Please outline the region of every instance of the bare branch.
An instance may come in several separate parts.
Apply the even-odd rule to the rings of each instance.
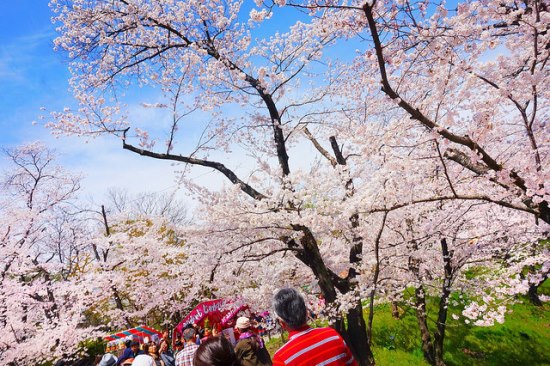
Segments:
[[[314,146],[331,164],[334,168],[337,164],[337,162],[335,158],[329,154],[329,152],[323,148],[311,133],[307,127],[303,127],[303,131],[307,138],[312,142]]]
[[[124,132],[123,145],[123,149],[131,151],[143,156],[148,156],[156,159],[176,161],[213,168],[225,175],[233,184],[238,184],[241,190],[256,200],[262,200],[266,197],[236,176],[234,172],[221,163],[179,155],[158,153],[143,149],[138,148],[126,143],[126,131]]]

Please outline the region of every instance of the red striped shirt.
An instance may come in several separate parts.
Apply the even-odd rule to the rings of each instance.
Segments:
[[[273,366],[323,366],[327,365],[334,366],[357,366],[357,363],[353,357],[349,349],[340,335],[333,328],[310,328],[308,325],[290,332],[289,337],[289,341],[284,345],[274,354],[273,361]]]

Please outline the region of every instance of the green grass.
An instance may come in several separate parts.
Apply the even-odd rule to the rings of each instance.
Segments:
[[[460,321],[456,321],[449,317],[445,345],[445,361],[448,366],[470,365],[475,366],[525,366],[550,365],[550,305],[546,304],[540,309],[526,302],[511,306],[512,313],[507,314],[505,323],[489,327],[479,327],[467,325]],[[389,305],[379,305],[375,311],[373,326],[373,350],[377,364],[381,366],[398,365],[429,365],[424,361],[420,345],[420,338],[415,316],[411,310],[406,311],[399,320],[392,318]],[[266,344],[272,355],[282,344],[280,338],[273,338]],[[428,310],[434,311],[428,315],[430,319],[435,318],[435,310],[432,304],[428,303]]]

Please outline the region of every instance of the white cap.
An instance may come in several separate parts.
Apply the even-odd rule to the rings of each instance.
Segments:
[[[148,355],[143,355],[143,354],[136,357],[135,357],[132,363],[132,366],[156,366],[152,357]]]
[[[236,326],[237,328],[242,329],[246,329],[250,327],[250,322],[248,318],[246,317],[240,317],[237,319]]]

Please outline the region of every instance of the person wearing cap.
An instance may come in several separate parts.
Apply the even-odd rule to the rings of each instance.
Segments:
[[[272,365],[271,358],[265,346],[262,338],[252,331],[249,318],[245,317],[239,317],[236,322],[236,326],[240,333],[235,349],[235,353],[240,361],[242,366],[268,366]]]
[[[289,341],[274,354],[273,361],[273,366],[307,366],[311,365],[352,366],[358,365],[350,350],[338,332],[331,328],[310,328],[307,323],[307,309],[303,298],[294,288],[283,288],[273,297],[273,306],[281,326],[289,332]]]
[[[141,354],[134,358],[134,359],[131,365],[134,366],[155,366],[155,362],[153,358],[149,355],[145,354]]]
[[[117,358],[113,355],[109,353],[107,353],[103,355],[97,366],[115,366],[117,363]]]

